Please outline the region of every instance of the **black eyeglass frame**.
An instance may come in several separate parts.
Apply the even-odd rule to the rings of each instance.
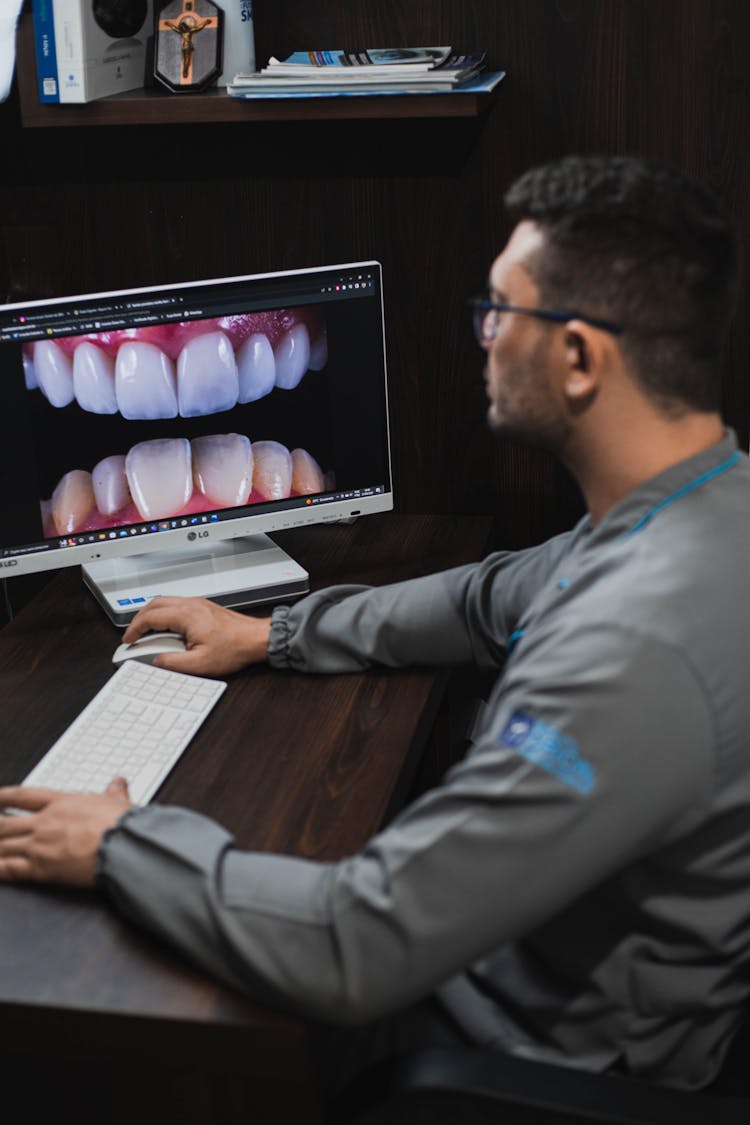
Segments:
[[[495,338],[497,331],[491,336],[486,336],[482,329],[487,314],[491,311],[499,313],[508,312],[532,316],[541,319],[558,323],[564,323],[576,319],[614,335],[621,335],[625,328],[608,321],[592,317],[573,311],[550,310],[517,306],[511,304],[494,302],[484,297],[474,297],[468,303],[471,309],[475,336],[480,345],[492,342]]]

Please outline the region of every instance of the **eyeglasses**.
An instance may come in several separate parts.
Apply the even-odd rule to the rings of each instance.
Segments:
[[[559,323],[564,323],[574,319],[580,320],[594,327],[618,336],[623,332],[623,328],[611,322],[587,316],[574,311],[558,311],[524,307],[503,303],[495,303],[484,297],[477,297],[468,301],[472,312],[474,330],[477,341],[482,346],[493,343],[500,326],[500,314],[504,312],[517,313]]]

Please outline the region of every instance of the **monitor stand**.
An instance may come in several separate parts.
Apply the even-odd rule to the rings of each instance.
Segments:
[[[82,567],[83,581],[115,625],[125,627],[142,606],[157,596],[204,596],[224,606],[241,606],[265,603],[306,593],[309,589],[309,574],[264,533],[247,537],[221,541],[208,547],[174,552],[156,552],[88,563]]]

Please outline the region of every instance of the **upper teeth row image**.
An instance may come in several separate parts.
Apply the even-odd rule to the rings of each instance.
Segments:
[[[118,414],[129,420],[150,420],[211,415],[264,397],[277,387],[288,391],[298,385],[308,370],[319,371],[326,365],[328,355],[325,328],[312,309],[253,314],[158,327],[39,341],[24,351],[23,361],[27,389],[38,388],[53,407],[64,408],[75,400],[81,409],[95,414]]]

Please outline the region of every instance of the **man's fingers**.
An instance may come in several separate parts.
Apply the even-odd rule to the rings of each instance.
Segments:
[[[122,636],[122,643],[132,643],[139,639],[147,633],[151,631],[156,631],[155,627],[151,625],[148,617],[144,617],[136,616],[129,624]],[[142,611],[143,614],[149,613],[152,611]]]
[[[10,787],[0,791],[7,803],[21,812],[33,810],[32,815],[2,816],[4,824],[0,840],[0,880],[34,880],[86,887],[94,885],[97,850],[103,834],[115,825],[129,805],[126,782],[120,777],[111,781],[108,794],[59,792]]]
[[[4,808],[17,808],[32,811],[38,811],[46,806],[55,795],[55,790],[39,788],[30,788],[19,786],[11,786],[9,787],[0,787],[0,810]]]
[[[122,797],[129,800],[130,799],[128,783],[124,777],[118,776],[111,781],[107,786],[105,791],[105,795],[115,797]]]
[[[7,881],[20,881],[32,879],[32,867],[31,863],[26,857],[19,856],[0,857],[0,880]]]
[[[19,837],[31,834],[34,827],[32,817],[24,815],[0,815],[0,841],[15,839]]]
[[[132,643],[150,632],[182,632],[181,624],[184,608],[184,600],[171,598],[159,598],[138,613],[126,628],[122,638],[123,643]]]
[[[152,663],[157,667],[166,670],[196,675],[211,675],[206,669],[206,654],[203,646],[197,646],[192,649],[188,649],[180,653],[163,653],[154,658]]]

